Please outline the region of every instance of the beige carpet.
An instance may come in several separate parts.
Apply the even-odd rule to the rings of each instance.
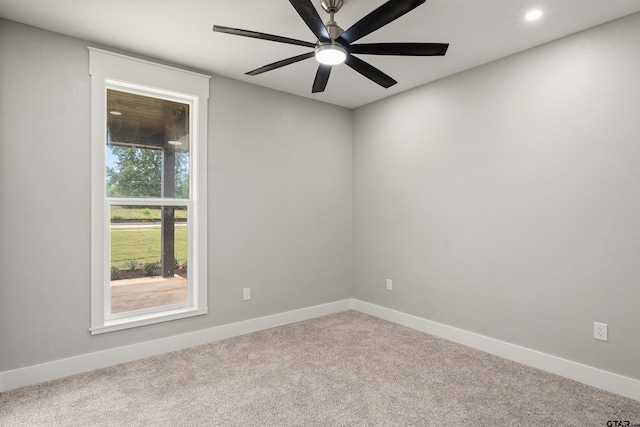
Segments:
[[[199,347],[117,366],[0,394],[0,426],[413,426],[606,426],[609,420],[629,420],[629,425],[640,424],[640,402],[628,399],[487,354],[357,312],[350,311],[222,341]]]

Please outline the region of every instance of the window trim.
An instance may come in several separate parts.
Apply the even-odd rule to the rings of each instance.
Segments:
[[[207,107],[209,95],[209,76],[89,47],[89,59],[91,82],[91,164],[92,183],[91,208],[91,324],[89,329],[92,335],[189,317],[207,314],[207,259]],[[135,312],[131,315],[108,316],[110,269],[110,260],[108,212],[111,201],[106,195],[106,156],[105,152],[106,118],[106,92],[115,85],[118,89],[134,92],[139,89],[162,98],[182,95],[194,104],[192,143],[190,147],[191,164],[190,177],[191,199],[136,199],[136,203],[155,204],[173,202],[180,205],[189,203],[189,237],[193,250],[189,260],[190,290],[193,304],[187,307],[169,306],[165,309]]]

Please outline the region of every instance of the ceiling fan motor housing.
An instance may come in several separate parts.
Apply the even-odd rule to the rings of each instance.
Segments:
[[[333,40],[337,39],[345,31],[340,27],[339,27],[335,21],[331,20],[325,24],[325,25],[330,38]]]

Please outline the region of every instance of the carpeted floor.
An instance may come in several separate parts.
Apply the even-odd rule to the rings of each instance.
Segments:
[[[226,340],[199,347],[121,365],[0,394],[0,426],[413,426],[607,426],[608,421],[629,421],[629,425],[640,424],[640,402],[622,397],[354,311],[337,314]]]

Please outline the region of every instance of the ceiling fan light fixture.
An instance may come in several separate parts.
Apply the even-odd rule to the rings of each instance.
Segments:
[[[339,44],[335,43],[327,43],[318,45],[315,49],[315,57],[318,62],[322,64],[329,65],[336,65],[342,63],[346,60],[347,52],[345,47]]]

